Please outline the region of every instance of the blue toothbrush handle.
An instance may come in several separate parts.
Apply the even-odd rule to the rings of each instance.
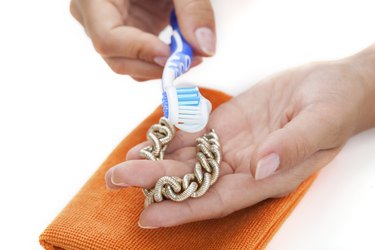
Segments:
[[[172,34],[170,49],[171,47],[171,55],[176,55],[174,56],[173,57],[173,61],[175,65],[179,65],[180,66],[174,70],[176,70],[176,74],[175,76],[176,78],[187,71],[190,67],[192,60],[193,55],[193,51],[191,47],[187,42],[183,36],[178,25],[178,23],[176,15],[174,10],[173,10],[170,17],[170,23],[172,27],[173,31],[173,36]]]

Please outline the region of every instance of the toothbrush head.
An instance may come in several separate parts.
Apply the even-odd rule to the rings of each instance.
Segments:
[[[162,101],[163,111],[166,118],[174,125],[178,128],[184,131],[192,133],[197,132],[203,129],[207,124],[209,115],[211,111],[211,103],[205,98],[201,94],[198,87],[192,86],[185,86],[183,87],[170,87],[163,91],[163,96]]]

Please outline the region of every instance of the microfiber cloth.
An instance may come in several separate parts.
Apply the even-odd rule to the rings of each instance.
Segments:
[[[151,125],[156,124],[163,113],[160,106],[126,137],[114,150],[105,161],[64,209],[56,217],[40,236],[40,244],[46,249],[86,249],[171,249],[263,249],[297,204],[314,180],[315,175],[306,180],[292,193],[286,197],[275,199],[269,199],[247,208],[243,209],[223,218],[197,222],[169,228],[149,229],[142,229],[137,226],[138,218],[143,209],[144,197],[140,188],[130,187],[116,191],[108,191],[105,184],[105,173],[111,167],[125,160],[126,153],[129,149],[145,140],[147,131]],[[215,108],[222,103],[228,101],[231,97],[221,92],[212,90],[202,89],[202,94],[210,100]]]

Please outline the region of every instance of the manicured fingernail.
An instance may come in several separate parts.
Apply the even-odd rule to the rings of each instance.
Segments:
[[[210,29],[206,27],[204,27],[196,29],[195,34],[196,37],[199,45],[202,51],[211,56],[215,54],[216,48],[216,39],[214,34],[211,29]]]
[[[255,177],[256,180],[259,180],[268,177],[274,173],[276,171],[280,164],[280,159],[278,154],[272,153],[258,161],[256,168]]]
[[[159,56],[157,57],[155,57],[154,60],[155,63],[161,66],[164,66],[166,64],[167,58],[168,57]]]
[[[130,185],[124,182],[123,178],[122,178],[116,174],[116,172],[114,168],[111,172],[111,178],[110,178],[113,185],[124,187],[126,187],[130,186]]]
[[[150,226],[142,225],[139,220],[138,225],[139,227],[145,229],[154,229],[159,227]]]

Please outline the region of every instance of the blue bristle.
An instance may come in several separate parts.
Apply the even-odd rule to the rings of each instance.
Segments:
[[[178,102],[179,106],[199,106],[201,96],[200,98],[200,96],[199,89],[196,87],[180,87],[182,88],[177,88],[176,90],[178,97]]]
[[[199,90],[196,88],[177,88],[176,90],[178,94],[186,94],[195,95],[199,95]]]
[[[167,93],[164,91],[163,90],[162,97],[162,106],[164,114],[164,115],[167,119],[169,115],[168,103],[168,100]]]
[[[180,96],[179,94],[178,100],[179,102],[190,101],[199,101],[200,99],[201,98],[197,95],[198,96],[189,97],[183,96],[185,97],[180,97]]]

